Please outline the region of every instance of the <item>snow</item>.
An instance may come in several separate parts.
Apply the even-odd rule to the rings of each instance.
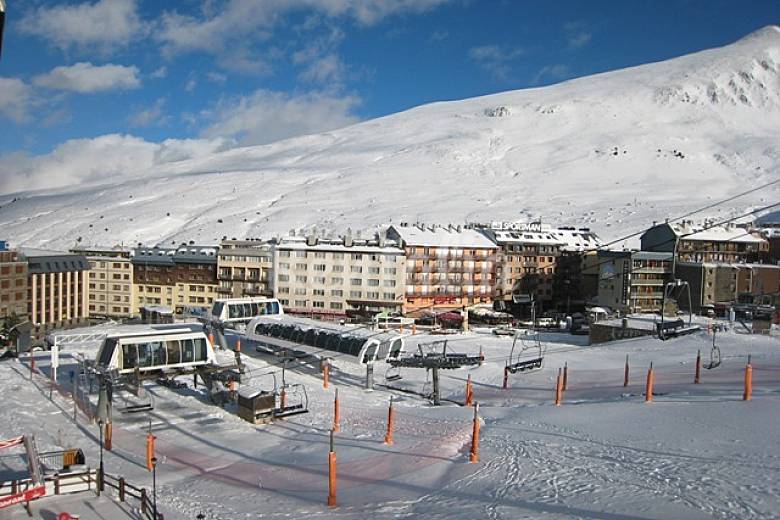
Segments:
[[[470,248],[481,248],[496,249],[496,245],[488,238],[477,230],[471,229],[459,229],[441,226],[427,226],[421,225],[400,225],[391,227],[398,235],[405,246],[420,246]]]
[[[80,244],[180,244],[183,240],[212,245],[222,237],[269,237],[286,234],[290,229],[344,232],[347,228],[373,230],[382,225],[401,222],[453,223],[525,220],[592,228],[606,241],[708,204],[777,178],[780,158],[776,135],[780,135],[780,30],[770,26],[730,45],[666,61],[577,79],[548,87],[507,92],[472,99],[434,103],[326,133],[295,138],[266,145],[208,152],[194,159],[164,163],[144,171],[128,170],[101,185],[90,184],[26,193],[0,195],[0,228],[12,244],[65,249]],[[775,185],[707,211],[697,217],[728,218],[779,199],[780,187]],[[486,111],[503,115],[489,118]]]
[[[443,407],[433,407],[417,395],[383,387],[383,366],[376,367],[377,389],[364,391],[362,368],[335,359],[330,388],[325,390],[315,364],[291,364],[285,375],[288,383],[305,383],[311,412],[257,427],[210,403],[201,388],[173,389],[147,384],[156,404],[150,415],[114,413],[114,451],[105,455],[108,471],[136,484],[150,486],[152,478],[143,466],[144,438],[150,419],[157,441],[159,505],[168,520],[190,519],[202,512],[208,519],[267,518],[465,518],[722,519],[775,518],[780,502],[780,444],[775,441],[780,422],[780,342],[775,337],[729,332],[716,336],[724,357],[722,367],[703,371],[701,385],[693,384],[694,360],[699,349],[706,363],[712,338],[705,332],[661,342],[651,336],[587,347],[582,337],[553,332],[541,335],[547,353],[542,371],[510,375],[509,389],[501,390],[504,367],[513,339],[473,333],[448,336],[448,351],[485,355],[483,366],[441,372]],[[0,438],[35,432],[41,449],[81,446],[93,468],[97,460],[96,430],[80,411],[78,425],[72,422],[72,403],[66,385],[49,399],[47,354],[39,353],[36,364],[40,372],[29,382],[27,359],[0,363],[0,390],[11,405],[0,406]],[[36,514],[69,509],[86,517],[122,518],[116,498],[110,493],[98,500],[81,494],[67,499],[47,498],[32,504]],[[339,481],[337,508],[326,507],[328,435],[335,387],[341,400],[341,431],[335,436]],[[468,464],[472,410],[462,406],[467,375],[472,377],[482,420],[479,463]],[[252,344],[242,339],[242,352],[252,374],[252,387],[271,387],[274,357],[255,352]],[[403,369],[403,379],[392,384],[414,393],[429,388],[424,370]],[[568,367],[568,387],[561,407],[553,406],[554,377],[565,362]],[[393,446],[382,444],[390,394],[397,412]],[[753,400],[742,402],[744,364],[749,353],[754,367]],[[655,372],[655,402],[644,403],[645,372],[652,361]],[[514,352],[524,358],[538,353],[532,338],[524,335]],[[27,518],[20,506],[3,512],[11,520]],[[627,354],[630,360],[630,385],[623,388],[623,366]],[[418,335],[409,338],[410,343],[426,343],[442,337]],[[60,375],[68,372],[67,351],[62,352]]]

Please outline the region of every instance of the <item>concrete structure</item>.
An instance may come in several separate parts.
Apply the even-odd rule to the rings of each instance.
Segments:
[[[740,263],[758,260],[768,256],[769,246],[767,240],[758,233],[737,227],[732,224],[714,227],[710,222],[698,225],[689,220],[676,223],[664,223],[656,225],[641,235],[641,247],[642,251],[667,252],[676,252],[676,260],[684,262],[707,262]]]
[[[71,250],[72,253],[84,255],[90,263],[89,284],[89,313],[92,317],[128,318],[133,316],[134,289],[133,282],[133,266],[131,260],[131,249],[118,246],[111,247],[87,246],[81,246]]]
[[[357,315],[370,316],[382,311],[402,312],[403,304],[406,259],[403,251],[395,242],[379,238],[368,240],[347,236],[339,239],[293,236],[283,238],[275,245],[274,264],[274,293],[287,312],[335,319]]]
[[[479,303],[491,303],[495,291],[498,245],[477,230],[451,226],[431,226],[402,224],[390,226],[387,231],[387,237],[403,246],[406,256],[405,313],[416,313],[429,309],[457,309]]]
[[[28,315],[28,282],[27,263],[20,257],[16,251],[9,251],[3,247],[0,251],[0,320],[13,315],[23,319]]]
[[[273,242],[257,240],[221,240],[217,265],[218,271],[219,297],[232,298],[247,296],[271,296],[273,292],[273,246]]]
[[[597,255],[599,272],[598,305],[625,313],[645,313],[660,312],[662,303],[665,283],[672,279],[672,253],[661,253],[642,251],[599,251]]]
[[[28,282],[28,309],[27,316],[34,326],[32,334],[35,340],[40,341],[48,330],[56,328],[67,328],[85,325],[89,316],[88,304],[89,300],[89,264],[85,256],[61,252],[22,248],[19,257],[27,262]]]
[[[181,245],[177,248],[134,248],[132,257],[135,298],[133,312],[139,313],[141,307],[149,305],[163,305],[169,307],[179,314],[191,309],[203,310],[210,308],[216,296],[218,287],[217,274],[217,260],[218,248],[214,246]]]

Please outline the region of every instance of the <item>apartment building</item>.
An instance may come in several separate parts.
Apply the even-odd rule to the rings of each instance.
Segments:
[[[275,245],[274,266],[274,294],[289,313],[310,315],[334,319],[359,315],[370,316],[383,311],[401,312],[403,307],[405,268],[405,253],[395,242],[378,237],[371,239],[354,238],[348,235],[337,239],[312,236],[292,236],[283,238]]]
[[[4,240],[0,242],[0,320],[7,317],[14,315],[22,319],[27,315],[28,307],[28,292],[27,285],[28,281],[27,264],[16,251],[7,250]]]
[[[387,237],[400,245],[406,254],[405,292],[404,313],[416,313],[431,309],[457,309],[480,303],[491,303],[495,292],[498,246],[490,239],[475,229],[439,225],[427,226],[402,224],[388,227]]]
[[[218,248],[214,246],[183,245],[176,248],[137,248],[133,250],[132,262],[133,266],[133,280],[135,297],[133,308],[133,313],[139,313],[142,306],[160,305],[169,307],[179,314],[192,310],[204,310],[210,307],[216,297],[218,285],[217,274],[217,262]]]
[[[133,282],[133,265],[131,261],[131,249],[118,246],[111,247],[89,246],[81,246],[71,250],[72,253],[86,256],[90,266],[89,279],[89,313],[91,317],[129,318],[133,316],[134,287]]]
[[[27,285],[27,315],[34,327],[32,334],[35,340],[40,340],[49,330],[57,328],[67,328],[87,324],[89,315],[88,303],[89,299],[89,263],[83,255],[52,251],[22,248],[18,256],[27,263],[28,280]]]
[[[770,304],[774,300],[773,296],[780,294],[780,265],[747,263],[743,264],[679,262],[676,266],[676,276],[688,282],[691,289],[691,309],[697,313],[702,312],[702,307],[722,303],[747,303]],[[687,301],[679,301],[680,307],[687,310],[688,306]]]
[[[729,224],[715,227],[712,222],[706,221],[702,224],[695,224],[691,219],[676,223],[664,223],[655,225],[641,236],[641,247],[642,251],[671,252],[676,253],[676,260],[683,262],[732,263],[742,263],[754,261],[768,257],[769,251],[769,243],[759,232],[749,230]]]
[[[560,258],[567,253],[596,249],[601,244],[597,236],[587,228],[578,229],[571,227],[554,228],[539,222],[526,223],[518,222],[494,222],[487,226],[474,226],[498,245],[495,298],[506,309],[516,311],[530,308],[530,302],[534,301],[537,312],[552,307],[555,296],[554,284]],[[564,267],[573,273],[573,265],[569,263]]]
[[[218,269],[219,297],[228,298],[234,298],[246,296],[271,296],[273,292],[273,249],[274,243],[270,241],[254,240],[231,240],[221,240],[218,256],[217,269]]]
[[[599,272],[598,305],[625,313],[653,313],[661,311],[665,284],[672,279],[672,253],[640,251],[610,251],[600,250],[596,255]]]

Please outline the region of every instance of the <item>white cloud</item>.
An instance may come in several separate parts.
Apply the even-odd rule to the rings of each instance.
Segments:
[[[167,67],[163,66],[162,66],[150,73],[150,77],[156,79],[165,78],[167,75]]]
[[[128,123],[133,126],[142,126],[163,125],[170,119],[164,113],[163,109],[166,102],[165,98],[159,98],[148,108],[134,112],[128,119]]]
[[[96,66],[89,62],[81,62],[70,66],[59,66],[46,73],[33,78],[34,84],[38,86],[81,93],[91,93],[119,89],[132,89],[140,86],[140,81],[138,77],[139,72],[138,67],[109,64],[100,66]]]
[[[136,0],[99,0],[93,3],[87,2],[72,5],[42,6],[27,13],[20,21],[19,28],[23,32],[41,37],[64,51],[74,48],[80,51],[96,51],[107,52],[115,48],[129,45],[145,33],[145,27],[138,14]]]
[[[211,118],[215,121],[203,131],[202,136],[210,138],[218,137],[233,138],[243,145],[267,143],[300,135],[328,131],[354,123],[359,120],[353,113],[354,108],[359,105],[360,99],[354,96],[338,97],[324,92],[313,92],[300,95],[292,95],[264,90],[259,90],[251,95],[218,103],[206,116]]]
[[[229,143],[222,139],[204,140],[167,140],[160,143],[154,143],[129,135],[110,134],[91,139],[78,139],[66,141],[46,155],[32,156],[22,153],[14,153],[0,156],[0,166],[5,173],[0,178],[0,193],[11,193],[24,190],[43,189],[104,181],[112,177],[135,178],[153,174],[159,166],[169,163],[208,155],[225,148]]]
[[[32,101],[31,90],[29,86],[21,80],[16,78],[6,78],[0,77],[0,115],[10,119],[18,123],[26,122],[29,118],[29,111]]]
[[[347,68],[338,55],[332,53],[314,60],[301,72],[299,78],[305,81],[327,84],[332,88],[340,88],[345,76]]]
[[[554,80],[559,80],[563,79],[571,74],[570,68],[566,65],[562,64],[555,64],[542,67],[535,75],[530,84],[538,84],[546,78]]]
[[[564,30],[566,34],[569,49],[575,49],[580,48],[588,44],[592,37],[592,33],[587,28],[587,24],[582,21],[578,21],[574,22],[569,22],[564,25]]]
[[[485,45],[471,48],[468,53],[470,59],[477,63],[483,68],[491,73],[495,78],[503,80],[507,79],[511,68],[510,64],[524,53],[523,49],[519,48],[508,48],[495,45]]]
[[[213,83],[222,84],[226,83],[228,77],[224,74],[212,71],[206,74],[207,79]]]

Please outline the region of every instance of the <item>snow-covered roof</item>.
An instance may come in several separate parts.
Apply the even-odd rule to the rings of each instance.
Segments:
[[[693,224],[689,221],[684,223],[675,223],[670,226],[673,231],[677,236],[689,241],[723,242],[725,241],[737,243],[760,243],[765,242],[765,239],[754,235],[742,228],[721,226],[711,227],[699,224]]]
[[[515,243],[547,245],[557,245],[562,246],[567,243],[560,239],[550,231],[532,231],[498,230],[494,232],[496,241],[500,244],[510,244]]]
[[[598,236],[594,232],[587,228],[582,228],[578,229],[572,228],[559,228],[550,231],[551,235],[564,244],[562,249],[565,251],[577,251],[594,250],[602,246],[602,242]]]
[[[392,240],[386,240],[381,247],[379,242],[365,239],[351,239],[351,244],[346,246],[350,241],[341,239],[317,239],[316,244],[310,246],[305,237],[285,237],[276,245],[276,249],[281,250],[296,250],[336,252],[378,254],[403,254],[403,250]]]
[[[497,245],[487,237],[475,229],[442,226],[394,225],[389,228],[397,233],[404,245],[411,246],[450,247],[483,248],[496,249]]]

